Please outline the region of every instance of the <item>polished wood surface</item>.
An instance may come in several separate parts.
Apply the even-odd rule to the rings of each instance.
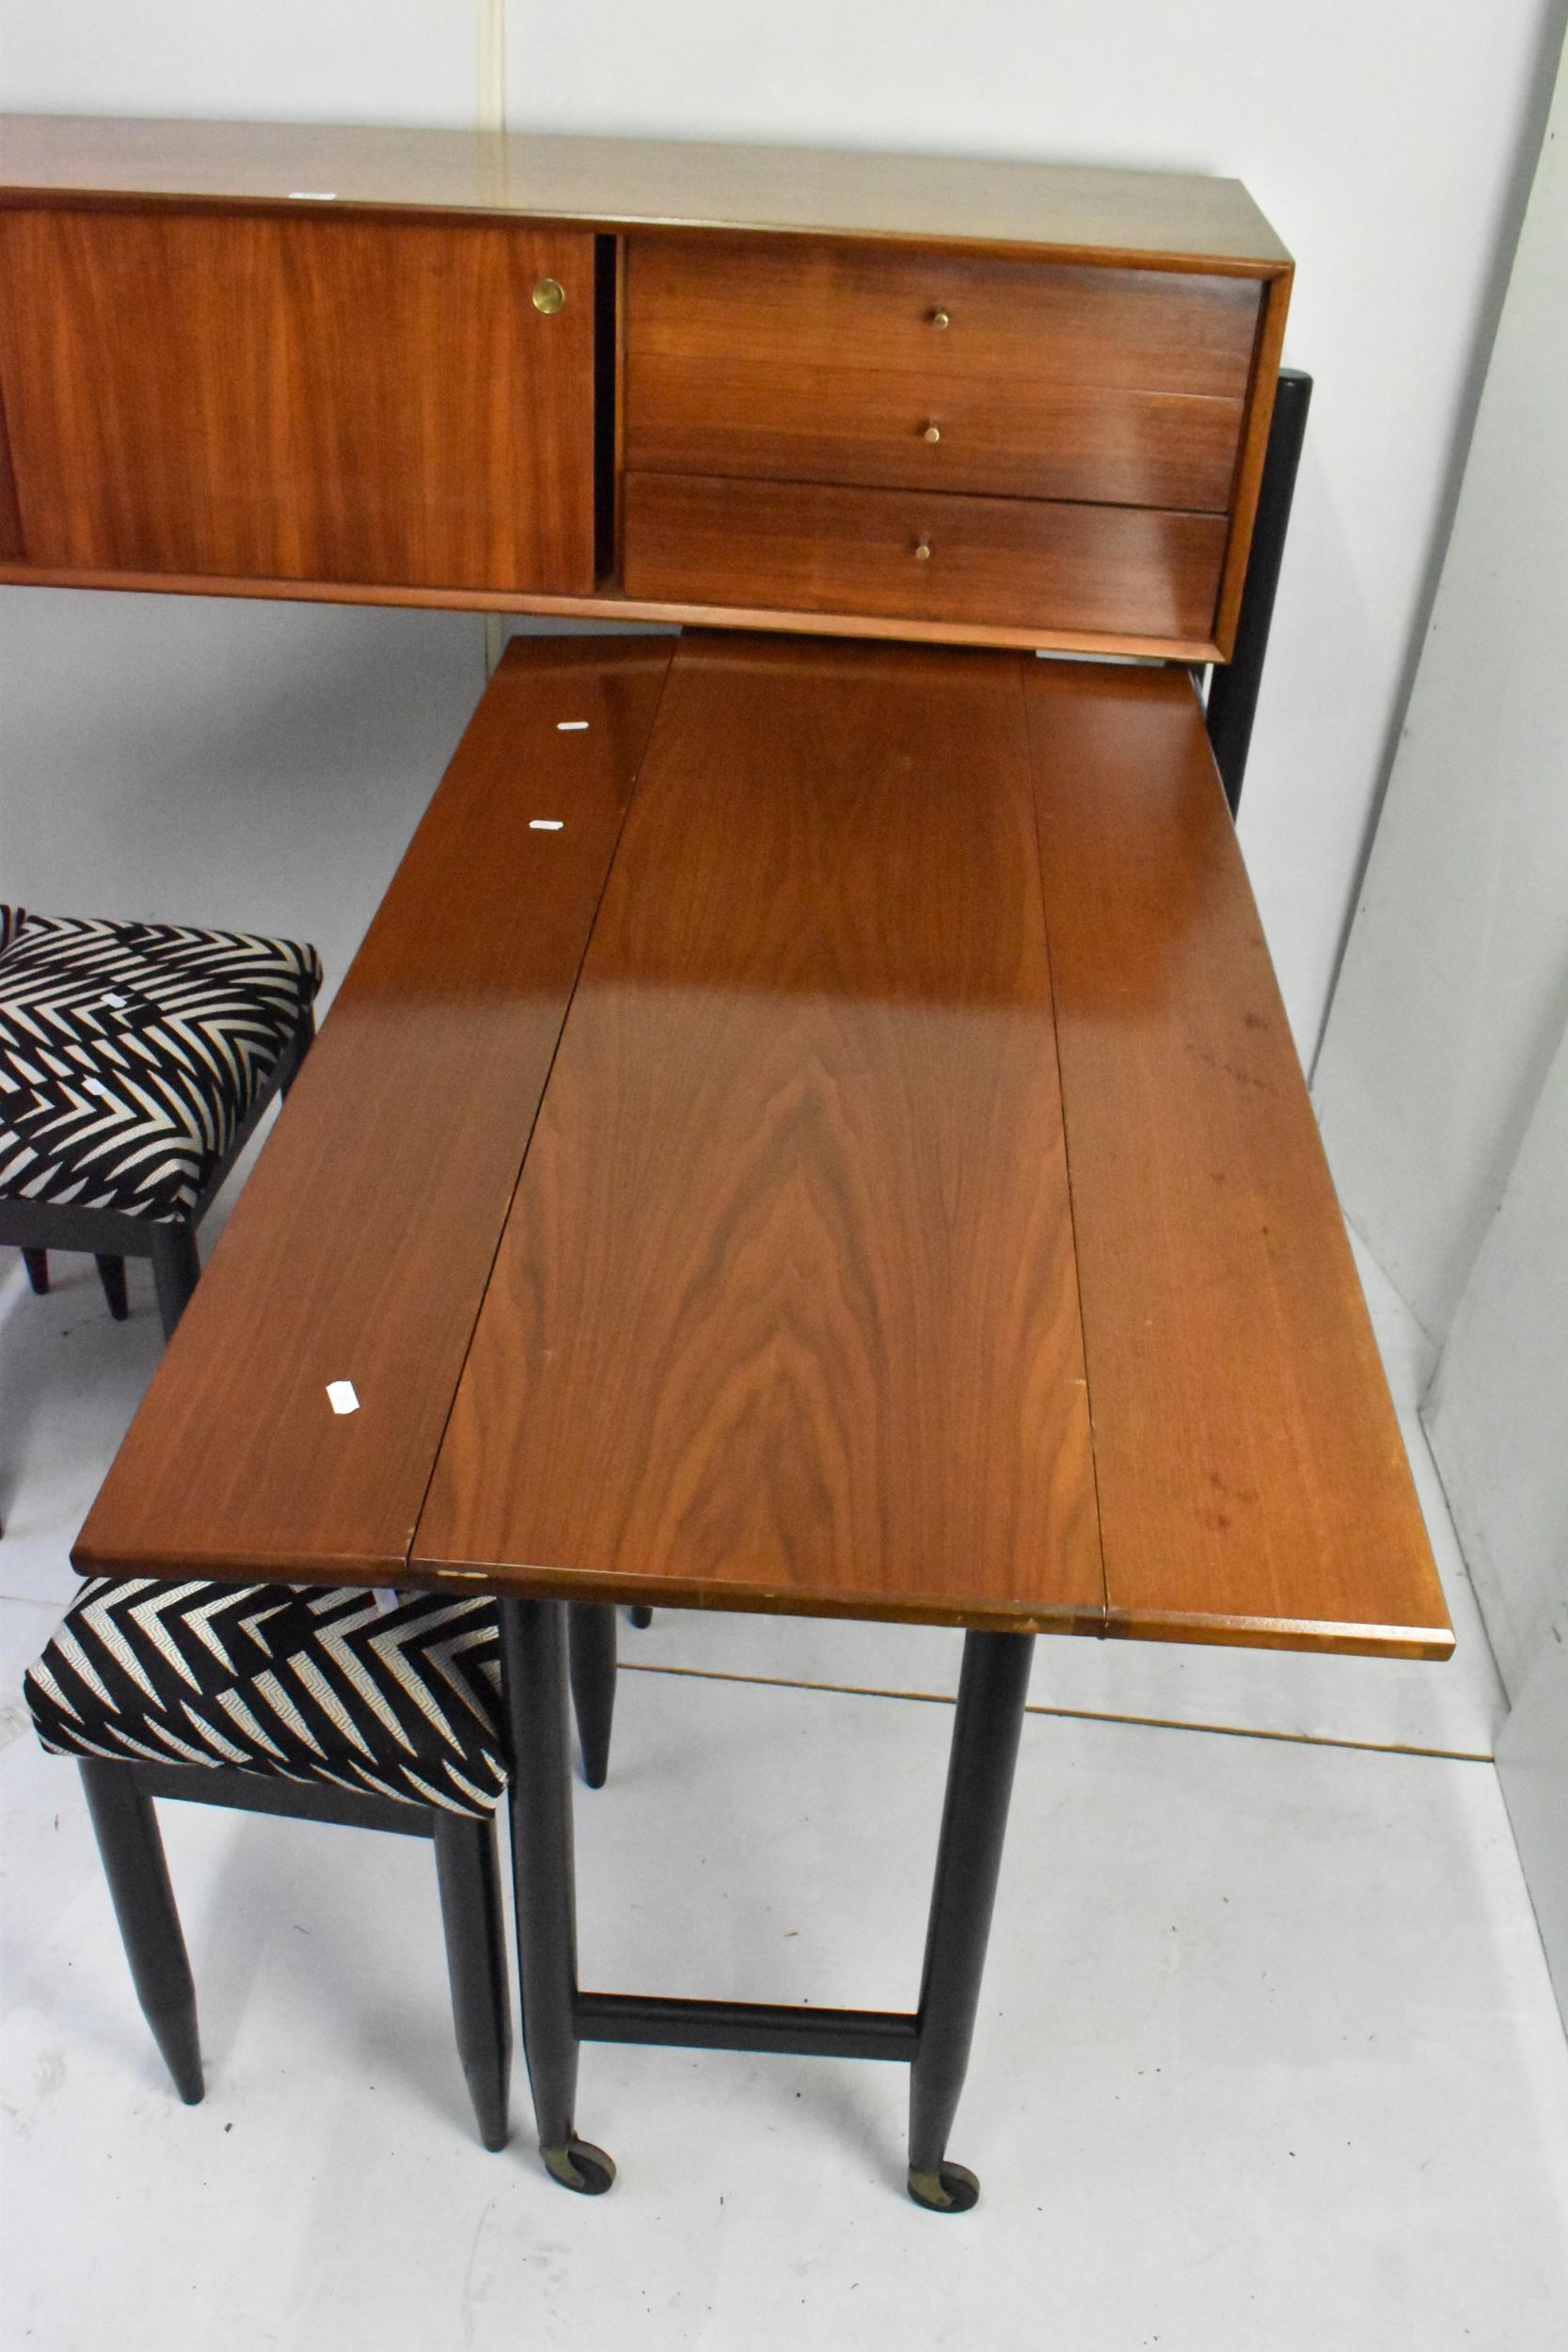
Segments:
[[[1215,624],[1215,635],[1222,660],[1229,661],[1233,650],[1283,353],[1291,285],[1288,277],[1272,280],[1265,288],[1236,481],[1231,501],[1231,519]]]
[[[1224,517],[1138,508],[633,472],[626,478],[624,578],[628,596],[666,601],[876,614],[917,621],[953,620],[1032,629],[1041,643],[1059,628],[1114,632],[1124,637],[1206,641],[1212,632],[1227,531]]]
[[[642,237],[628,242],[626,339],[635,407],[637,362],[643,355],[719,361],[746,359],[777,367],[847,367],[910,372],[929,382],[1021,377],[1034,382],[1240,399],[1247,387],[1260,290],[1250,278],[1005,260],[810,241],[782,245],[747,237]]]
[[[416,1573],[475,1572],[535,1591],[949,1622],[1097,1627],[1103,1600],[1026,734],[1015,661],[906,648],[754,646],[710,638],[681,643],[410,1555]]]
[[[510,647],[399,869],[163,1361],[74,1551],[79,1567],[392,1583],[400,1575],[670,656],[669,642],[522,641]],[[341,1377],[354,1382],[360,1409],[335,1416],[325,1388]],[[561,819],[561,832],[533,831],[532,818]]]
[[[1111,1634],[1443,1657],[1453,1641],[1338,1208],[1193,688],[1180,672],[1077,672],[1040,662],[1025,668]]]
[[[799,611],[780,606],[762,607],[632,597],[608,588],[589,597],[549,596],[525,593],[351,586],[256,578],[110,572],[83,566],[37,569],[0,559],[0,582],[141,593],[197,595],[444,610],[456,609],[614,623],[637,622],[966,646],[1034,648],[1040,646],[1073,653],[1200,662],[1220,658],[1212,639],[1132,636],[1113,630],[1073,629]]]
[[[2,388],[0,388],[0,560],[17,561],[23,556],[24,547],[20,508],[18,503]]]
[[[766,361],[638,356],[626,437],[631,469],[924,489],[1224,513],[1229,506],[1243,411],[1241,401],[1099,389],[1014,379],[924,378],[905,372],[817,365],[782,369]]]
[[[892,632],[1205,660],[1230,650],[1291,265],[1236,183],[1037,167],[659,144],[271,126],[0,119],[0,396],[10,405],[17,515],[0,532],[0,579],[653,617]],[[994,516],[947,514],[944,590],[854,564],[786,530],[778,577],[758,564],[784,514],[752,530],[745,565],[691,577],[691,515],[671,516],[679,585],[649,585],[647,532],[621,564],[632,473],[807,484],[867,495],[932,490],[1000,502]],[[1091,528],[1047,511],[1077,504],[1168,514],[1180,522]],[[543,316],[529,297],[550,279],[567,289],[564,310]]]
[[[77,1549],[79,1565],[312,1581],[467,1581],[529,1592],[1441,1658],[1452,1639],[1314,1123],[1190,684],[1176,672],[1083,669],[1005,655],[707,638],[668,644],[534,643],[510,653],[376,922],[146,1400]],[[648,729],[653,738],[602,898],[599,885]],[[546,785],[565,829],[542,838],[527,825]],[[324,1385],[352,1377],[361,1411],[331,1418]]]
[[[593,239],[578,231],[448,223],[355,222],[306,212],[275,217],[0,208],[0,364],[27,554],[33,565],[469,588],[587,592],[594,586]],[[530,288],[547,276],[567,289],[565,309],[546,318],[531,304]]]
[[[1271,275],[1290,265],[1288,253],[1238,181],[1196,175],[792,148],[418,129],[10,115],[0,118],[0,193],[71,187],[86,196],[135,191],[230,201],[284,201],[305,193],[346,205],[508,213],[617,229],[640,224],[832,232],[978,246],[1078,250]]]

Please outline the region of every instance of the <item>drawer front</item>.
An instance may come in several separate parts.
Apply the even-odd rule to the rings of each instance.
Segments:
[[[626,482],[624,584],[628,596],[641,601],[837,613],[1203,644],[1211,635],[1227,530],[1225,517],[1127,508],[633,472]]]
[[[1230,500],[1243,414],[1240,400],[1055,386],[1015,377],[964,380],[935,374],[638,354],[629,366],[626,421],[626,462],[633,469],[953,491],[1224,513]]]
[[[638,360],[654,356],[713,362],[751,361],[768,368],[847,368],[911,373],[934,381],[1019,375],[1041,383],[1242,400],[1247,389],[1260,298],[1256,279],[1069,263],[997,261],[938,252],[896,251],[801,240],[653,235],[627,240],[627,345],[634,380]]]
[[[588,592],[594,584],[594,237],[584,232],[486,223],[364,220],[297,207],[283,215],[59,208],[0,210],[0,376],[27,561],[66,569],[455,589]],[[530,298],[541,279],[559,280],[566,299],[546,315]]]

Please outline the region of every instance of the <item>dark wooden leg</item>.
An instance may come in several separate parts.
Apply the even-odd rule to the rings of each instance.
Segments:
[[[433,1808],[434,1839],[457,2042],[483,2146],[494,2152],[504,2148],[509,2138],[509,2088],[512,2047],[511,2011],[494,1816],[480,1819]]]
[[[22,1252],[32,1291],[38,1295],[46,1295],[50,1287],[47,1251],[41,1248],[24,1248]]]
[[[166,1340],[172,1336],[199,1278],[200,1268],[193,1229],[183,1222],[156,1225],[153,1231],[152,1263],[157,1297]]]
[[[938,2212],[966,2211],[976,2202],[980,2189],[973,2172],[945,2159],[946,2145],[967,2069],[1004,1842],[1034,1645],[1028,1635],[970,1631],[965,1644],[931,1902],[918,2015],[919,2046],[911,2071],[909,2192],[916,2202]]]
[[[553,2178],[579,2193],[601,2194],[611,2185],[615,2168],[605,2153],[576,2137],[574,2122],[578,2050],[576,2018],[576,1930],[571,1776],[568,1752],[564,1604],[503,1598],[499,1601],[504,1704],[512,1770],[511,1807],[515,1898],[524,2042],[542,2156]]]
[[[639,1605],[631,1608],[628,1613],[633,1627],[640,1630],[648,1629],[652,1625],[653,1612],[650,1606]]]
[[[585,1777],[590,1788],[602,1788],[607,1776],[616,1690],[617,1652],[616,1612],[612,1606],[582,1603],[567,1605],[570,1680]]]
[[[95,1260],[104,1295],[112,1317],[117,1321],[126,1321],[129,1313],[126,1284],[125,1261],[121,1256],[98,1254]]]
[[[139,2003],[182,2101],[198,2104],[204,2093],[194,1988],[153,1805],[135,1788],[128,1767],[103,1759],[80,1759],[81,1777]]]

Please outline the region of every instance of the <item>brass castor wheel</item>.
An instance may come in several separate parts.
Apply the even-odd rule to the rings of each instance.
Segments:
[[[933,2171],[924,2171],[910,2166],[907,2179],[908,2192],[912,2201],[925,2209],[940,2213],[962,2213],[974,2208],[979,2198],[979,2183],[974,2173],[963,2166],[943,2159]]]
[[[540,2149],[546,2168],[554,2179],[574,2192],[588,2196],[602,2196],[611,2187],[616,2176],[616,2167],[605,2151],[575,2137],[562,2147]]]

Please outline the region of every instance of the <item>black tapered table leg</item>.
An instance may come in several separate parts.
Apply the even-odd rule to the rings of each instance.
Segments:
[[[576,1994],[576,1925],[571,1782],[566,1704],[566,1604],[501,1597],[499,1604],[504,1698],[512,1770],[510,1803],[514,1864],[514,1888],[525,2051],[542,2157],[554,2178],[578,2193],[602,2194],[614,2180],[614,2166],[604,2152],[576,2137],[574,2126],[578,2045],[574,2012]]]
[[[153,1804],[135,1788],[127,1765],[85,1757],[78,1766],[139,2004],[183,2102],[198,2104],[205,2095],[194,1988]]]
[[[125,1321],[129,1314],[124,1257],[117,1255],[96,1254],[96,1263],[103,1290],[112,1318],[117,1321]]]
[[[433,1808],[431,1816],[457,2045],[483,2143],[491,2152],[504,2148],[510,2137],[509,2092],[512,2043],[511,2012],[494,1817],[481,1819]]]
[[[44,1248],[24,1248],[22,1253],[30,1286],[35,1295],[47,1295],[50,1287],[48,1254]]]
[[[616,1612],[612,1606],[580,1603],[567,1605],[570,1681],[585,1778],[591,1788],[602,1788],[607,1777],[616,1691],[617,1655]]]
[[[946,2145],[967,2070],[1003,1848],[1034,1646],[1030,1635],[971,1631],[966,1636],[928,1923],[919,2009],[919,2047],[911,2071],[908,2186],[911,2199],[931,2210],[958,2213],[974,2205],[980,2187],[973,2172],[946,2160]]]
[[[160,1224],[153,1228],[151,1257],[156,1294],[166,1337],[170,1339],[199,1279],[200,1267],[194,1232],[187,1223]]]

